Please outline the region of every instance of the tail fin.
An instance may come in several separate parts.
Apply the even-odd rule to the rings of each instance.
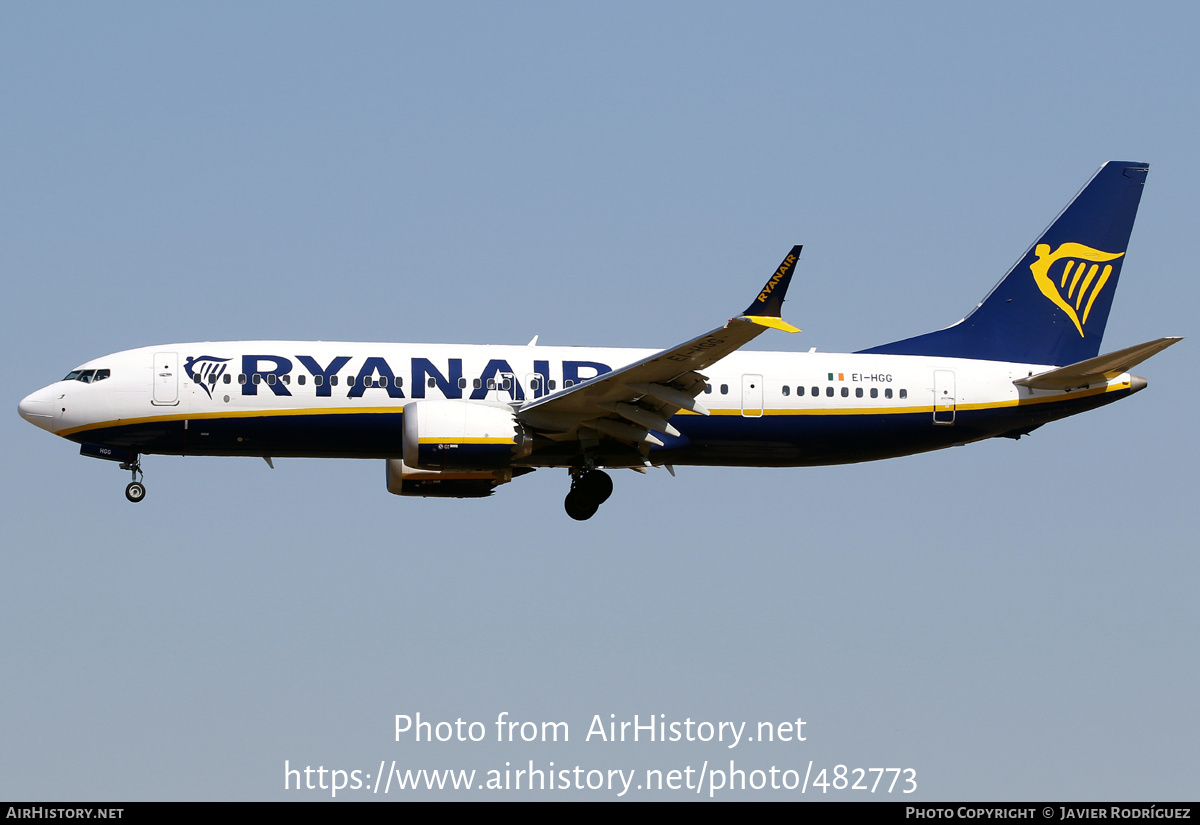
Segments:
[[[1059,365],[1076,363],[1097,356],[1147,173],[1148,164],[1112,161],[1104,165],[967,318],[945,329],[862,351],[866,353],[925,355]]]

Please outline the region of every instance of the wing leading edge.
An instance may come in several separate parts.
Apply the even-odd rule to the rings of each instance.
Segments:
[[[745,311],[722,326],[642,360],[524,405],[516,413],[519,422],[538,434],[558,442],[579,441],[584,455],[605,436],[629,446],[629,466],[643,466],[650,447],[665,444],[653,431],[677,438],[680,434],[667,420],[681,410],[707,416],[709,412],[694,399],[703,391],[707,378],[700,372],[745,345],[769,327],[797,333],[801,331],[781,319],[782,304],[803,246],[796,244]]]

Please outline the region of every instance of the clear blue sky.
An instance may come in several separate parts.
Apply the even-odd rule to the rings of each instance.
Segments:
[[[965,315],[1104,160],[1146,160],[1151,170],[1104,347],[1195,333],[1198,80],[1195,4],[1038,3],[478,4],[6,4],[0,7],[0,255],[9,414],[0,419],[6,458],[0,509],[0,799],[327,799],[328,792],[284,792],[284,764],[376,772],[381,760],[412,768],[568,767],[681,769],[688,765],[914,767],[921,799],[1196,799],[1198,646],[1195,339],[1139,367],[1150,388],[1125,402],[1006,440],[888,462],[835,468],[618,473],[615,496],[586,524],[563,515],[566,473],[540,470],[480,502],[390,497],[378,462],[149,457],[146,502],[124,501],[125,474],[18,419],[16,401],[86,359],[157,342],[251,338],[498,343],[670,346],[738,312],[793,243],[806,244],[786,313],[804,335],[764,334],[757,348],[852,350],[945,326]],[[582,741],[593,715],[743,722],[805,720],[805,743],[608,745]],[[394,742],[395,714],[490,723],[504,710],[515,720],[568,721],[572,742],[551,745]],[[535,795],[539,798],[611,799],[607,791]]]

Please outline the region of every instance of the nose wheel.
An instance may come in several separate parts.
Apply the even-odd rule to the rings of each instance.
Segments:
[[[565,510],[571,518],[580,521],[589,519],[596,513],[600,505],[610,497],[613,490],[613,481],[607,473],[597,470],[584,470],[577,473],[573,472],[571,486],[564,503]]]
[[[128,484],[125,490],[126,498],[133,503],[137,503],[143,500],[146,494],[146,489],[144,484],[140,479],[143,475],[140,465],[140,457],[135,457],[133,461],[121,463],[119,468],[131,471],[133,481]]]

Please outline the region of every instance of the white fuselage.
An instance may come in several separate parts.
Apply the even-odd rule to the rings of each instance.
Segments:
[[[117,443],[146,453],[390,457],[401,454],[397,439],[357,437],[393,428],[405,405],[421,399],[457,399],[514,407],[654,354],[644,349],[274,341],[176,343],[127,351],[88,361],[73,372],[108,370],[103,380],[56,382],[21,401],[21,414],[42,428],[79,442]],[[676,463],[707,463],[703,444],[712,442],[716,464],[778,465],[844,462],[903,454],[1002,434],[1027,420],[1039,423],[1076,412],[1080,401],[1094,407],[1131,388],[1126,372],[1102,385],[1073,393],[1022,388],[1012,382],[1052,368],[1042,365],[917,356],[739,351],[705,369],[708,388],[697,398],[713,416],[677,415],[671,420],[691,441],[660,448]],[[858,432],[864,448],[858,456],[849,442],[828,451],[810,443],[816,436],[844,441]],[[263,435],[267,418],[280,436]],[[1069,401],[1073,409],[1056,414],[1055,408]],[[744,461],[739,459],[738,442],[745,442]],[[526,464],[540,466],[535,454]],[[886,445],[891,430],[897,439]]]

